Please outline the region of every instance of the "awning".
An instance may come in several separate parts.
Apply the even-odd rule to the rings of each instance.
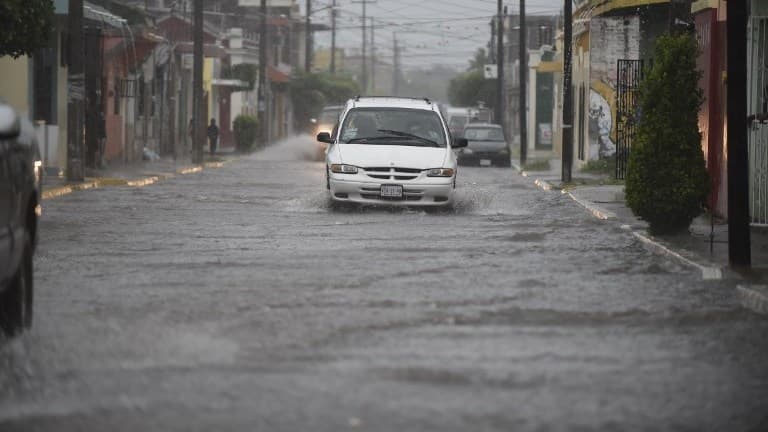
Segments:
[[[268,66],[267,71],[267,76],[271,82],[280,83],[286,83],[290,81],[290,75],[282,71],[277,68],[272,66]]]

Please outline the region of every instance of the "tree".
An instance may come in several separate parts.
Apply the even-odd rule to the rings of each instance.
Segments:
[[[300,130],[305,129],[310,125],[310,119],[317,116],[325,105],[342,104],[349,99],[359,94],[360,90],[356,81],[343,75],[333,75],[326,73],[305,73],[301,72],[290,81],[290,90],[294,111],[294,120],[296,128]]]
[[[259,135],[259,128],[258,121],[255,117],[242,115],[236,117],[234,124],[234,135],[237,149],[239,152],[246,153],[251,151],[256,140]]]
[[[469,66],[468,71],[483,71],[486,64],[492,63],[489,56],[484,48],[478,48],[475,53],[473,57],[469,62]]]
[[[483,101],[488,108],[495,109],[496,103],[496,81],[491,79],[485,79],[482,69],[464,73],[455,78],[450,81],[448,92],[450,103],[455,106],[476,106],[479,101]]]
[[[687,229],[693,219],[702,212],[702,205],[710,188],[701,143],[701,137],[698,126],[698,110],[704,99],[698,85],[701,73],[696,69],[697,45],[694,37],[688,34],[662,36],[656,41],[653,67],[640,85],[640,118],[636,135],[630,155],[626,183],[626,198],[629,206],[635,214],[649,223],[651,232],[659,234],[674,233]]]
[[[15,58],[25,55],[30,55],[37,49],[43,47],[47,44],[53,27],[54,13],[54,8],[52,0],[1,0],[0,5],[0,41],[0,56],[11,56]]]

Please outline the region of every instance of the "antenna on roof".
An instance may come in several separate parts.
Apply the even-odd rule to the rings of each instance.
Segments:
[[[429,98],[425,97],[423,98],[426,103],[428,104],[432,104],[432,103]]]
[[[356,99],[354,100],[359,102],[361,95],[358,94],[355,98]]]

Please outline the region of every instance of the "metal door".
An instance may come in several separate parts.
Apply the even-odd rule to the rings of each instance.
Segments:
[[[8,267],[12,254],[12,241],[10,228],[12,216],[15,210],[14,208],[15,202],[13,197],[14,193],[10,169],[10,140],[6,141],[0,139],[0,283],[11,275],[6,274],[9,269]]]
[[[643,76],[643,60],[619,59],[617,66],[616,99],[616,128],[617,138],[615,175],[617,179],[625,179],[632,142],[636,131],[637,121],[638,88]]]
[[[747,60],[748,70],[748,115],[750,120],[748,134],[749,162],[749,176],[750,212],[752,224],[768,225],[768,54],[768,17],[751,17],[748,26],[748,56]]]

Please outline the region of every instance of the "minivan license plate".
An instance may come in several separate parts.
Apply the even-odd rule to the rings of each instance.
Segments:
[[[380,190],[380,194],[382,198],[402,198],[403,194],[403,187],[400,185],[382,185]]]
[[[480,162],[480,166],[491,166],[491,160],[485,159],[481,159]]]

